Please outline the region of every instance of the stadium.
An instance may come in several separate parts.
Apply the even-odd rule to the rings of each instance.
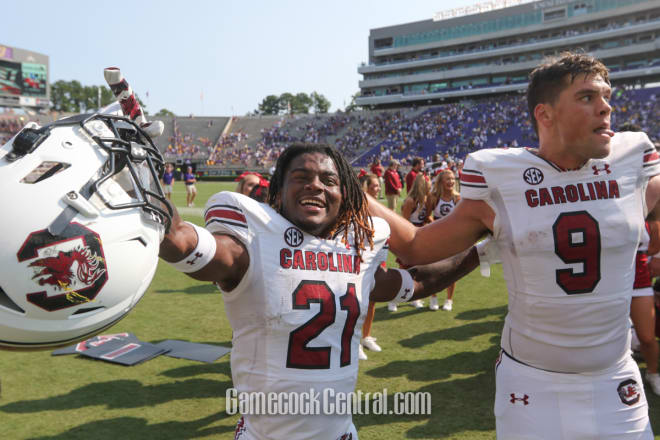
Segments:
[[[656,1],[612,0],[500,0],[439,12],[426,20],[371,29],[367,40],[368,58],[356,70],[362,76],[354,105],[333,113],[227,116],[147,116],[150,121],[162,121],[165,132],[153,141],[167,162],[175,166],[175,179],[172,200],[184,220],[203,226],[205,202],[218,191],[236,191],[236,178],[247,171],[271,177],[277,160],[293,142],[327,143],[335,146],[357,174],[379,159],[385,167],[396,159],[405,175],[418,157],[458,172],[468,154],[489,148],[539,147],[539,138],[532,126],[525,95],[530,73],[544,58],[568,51],[585,52],[601,60],[610,71],[613,132],[625,126],[637,126],[656,146],[660,144],[660,4]],[[51,352],[0,352],[0,437],[9,439],[148,438],[233,438],[238,417],[224,407],[233,380],[228,356],[207,364],[162,356],[130,368],[69,356],[51,356]],[[507,286],[499,263],[487,279],[475,271],[457,282],[454,310],[430,312],[427,299],[421,309],[405,306],[391,313],[383,302],[376,306],[373,332],[384,351],[367,351],[368,359],[360,363],[357,390],[372,393],[429,393],[432,401],[432,413],[401,415],[356,414],[352,417],[361,439],[402,438],[473,440],[495,438],[494,396],[495,382],[494,363],[498,357],[502,327],[507,310]],[[127,317],[105,332],[112,333],[130,332],[153,343],[173,339],[231,347],[232,331],[216,286],[190,278],[161,263],[144,298]],[[0,145],[14,137],[30,121],[43,125],[72,114],[53,110],[49,55],[2,44],[0,40]],[[650,419],[655,438],[660,440],[660,397],[646,388]],[[193,167],[199,193],[193,207],[187,205],[182,174],[188,166]],[[398,267],[395,256],[390,252],[387,267]],[[408,195],[404,187],[399,197],[399,207]],[[647,366],[642,358],[638,363],[643,372]]]

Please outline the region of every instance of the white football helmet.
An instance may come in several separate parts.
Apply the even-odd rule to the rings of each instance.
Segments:
[[[41,127],[32,122],[0,149],[0,205],[5,213],[0,221],[0,348],[37,349],[67,344],[90,337],[115,323],[134,307],[149,285],[157,267],[160,240],[171,222],[171,210],[158,183],[163,171],[163,158],[149,137],[134,123],[123,117],[107,114],[85,114],[63,119]]]

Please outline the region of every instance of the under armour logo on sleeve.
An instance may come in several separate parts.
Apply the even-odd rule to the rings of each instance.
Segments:
[[[191,265],[195,264],[195,263],[197,259],[202,257],[203,255],[203,253],[197,252],[194,254],[194,258],[191,260],[186,261],[186,263]]]
[[[528,400],[529,398],[530,397],[526,394],[523,395],[523,397],[517,397],[515,393],[511,393],[510,395],[511,397],[510,401],[513,405],[514,404],[518,401],[522,402],[525,406],[529,404]]]

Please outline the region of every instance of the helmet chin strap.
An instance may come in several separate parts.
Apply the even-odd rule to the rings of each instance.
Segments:
[[[85,210],[76,208],[76,203],[67,203],[67,205],[64,209],[48,227],[47,229],[50,234],[54,236],[60,235],[69,224],[71,221],[79,212],[86,216]],[[77,192],[78,196],[83,198],[87,204],[90,204],[86,201],[91,197],[93,185],[96,179],[91,179]]]

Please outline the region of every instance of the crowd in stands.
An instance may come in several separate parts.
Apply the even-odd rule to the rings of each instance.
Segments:
[[[614,90],[612,101],[613,105],[612,118],[612,126],[617,127],[627,122],[637,125],[655,142],[660,142],[660,95],[660,89],[653,91],[646,89],[634,89],[626,90],[620,88]]]
[[[261,130],[261,139],[248,152],[249,157],[253,158],[257,167],[266,167],[275,162],[281,153],[291,142],[303,142],[312,143],[327,142],[329,137],[335,136],[355,119],[355,116],[340,113],[324,117],[318,116],[310,116],[303,119],[280,120],[270,128]]]
[[[210,146],[211,142],[206,138],[195,138],[194,134],[186,133],[182,133],[175,117],[173,121],[173,131],[174,135],[169,138],[169,143],[164,153],[166,159],[180,158],[203,159],[208,157],[211,152]]]
[[[375,157],[386,163],[393,158],[400,160],[403,165],[409,165],[414,156],[420,156],[428,161],[435,151],[445,151],[453,155],[463,157],[468,153],[485,147],[531,145],[536,144],[523,99],[518,96],[502,96],[468,103],[453,103],[430,108],[412,117],[401,117],[394,120],[394,125],[390,125],[391,130],[378,146],[358,162],[362,165],[370,161]]]
[[[227,164],[247,166],[250,158],[248,155],[247,149],[236,149],[237,145],[244,140],[248,139],[249,135],[241,131],[235,133],[223,134],[215,144],[211,150],[207,163],[211,165],[218,163],[223,164]]]
[[[350,115],[341,113],[325,118],[316,117],[311,121],[307,122],[302,126],[298,126],[297,130],[304,133],[303,141],[308,142],[317,143],[324,137],[335,136],[342,129],[355,119]]]
[[[332,115],[304,115],[274,119],[273,125],[253,134],[241,129],[221,135],[218,139],[182,132],[175,117],[173,121],[173,136],[169,137],[167,146],[163,148],[166,160],[182,159],[225,166],[268,169],[291,142],[328,142],[336,146],[355,167],[366,166],[378,157],[385,166],[393,159],[399,160],[404,167],[409,166],[414,157],[419,156],[428,162],[436,152],[448,153],[458,159],[475,150],[488,147],[536,146],[537,140],[533,131],[523,95],[515,94],[469,100],[430,107],[372,112],[337,113]],[[660,88],[639,89],[632,86],[617,86],[612,90],[612,126],[615,130],[625,122],[636,124],[648,134],[652,141],[660,141]],[[4,142],[12,136],[30,119],[26,115],[0,114],[0,141]]]
[[[403,165],[410,164],[412,157],[418,155],[428,160],[434,151],[446,151],[458,157],[463,157],[472,151],[484,148],[500,147],[537,146],[538,140],[532,128],[524,96],[516,95],[504,95],[463,103],[456,103],[433,107],[414,117],[394,120],[394,131],[380,142],[377,148],[373,148],[355,164],[363,166],[377,158],[386,164],[392,159],[399,159]],[[640,126],[654,142],[660,141],[660,103],[658,99],[659,89],[635,89],[631,87],[615,87],[612,96],[612,125],[614,129],[626,122],[630,122]]]

